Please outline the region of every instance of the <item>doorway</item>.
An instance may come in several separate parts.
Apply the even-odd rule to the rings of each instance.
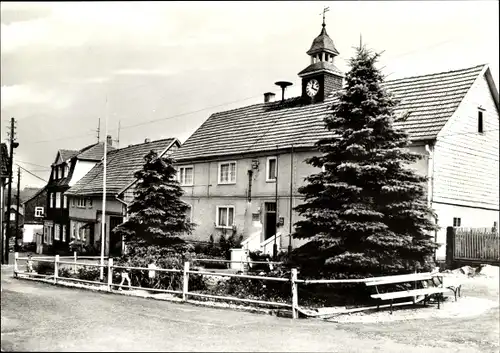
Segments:
[[[114,233],[112,231],[114,228],[123,223],[123,217],[120,217],[110,216],[109,238],[110,252],[110,256],[121,256],[122,254],[122,240],[121,236]]]
[[[276,213],[276,203],[274,202],[266,202],[265,205],[264,229],[264,235],[265,239],[263,240],[266,240],[270,238],[275,235],[276,229],[277,218]]]

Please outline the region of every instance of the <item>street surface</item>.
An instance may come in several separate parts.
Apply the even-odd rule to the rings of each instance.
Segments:
[[[1,321],[1,347],[3,351],[224,351],[287,351],[370,352],[468,352],[495,352],[495,347],[488,342],[492,340],[482,318],[452,319],[448,322],[419,320],[379,324],[340,324],[309,319],[294,320],[266,315],[204,307],[74,289],[12,278],[12,267],[2,266]],[[470,335],[463,335],[469,326],[483,330],[481,337],[477,337],[477,342],[471,341]],[[499,313],[489,313],[488,319],[495,319]]]

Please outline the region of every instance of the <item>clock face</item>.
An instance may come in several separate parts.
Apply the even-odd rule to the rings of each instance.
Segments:
[[[306,92],[308,96],[313,97],[318,93],[320,87],[319,83],[316,79],[312,79],[307,83],[306,88]]]

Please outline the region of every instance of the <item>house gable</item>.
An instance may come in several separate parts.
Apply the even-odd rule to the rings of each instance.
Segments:
[[[458,107],[455,112],[438,134],[435,145],[434,160],[434,187],[433,202],[499,210],[499,118],[498,95],[488,67],[484,67]],[[479,131],[479,115],[481,115],[483,133]]]

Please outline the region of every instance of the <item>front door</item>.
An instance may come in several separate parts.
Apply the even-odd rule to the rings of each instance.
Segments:
[[[270,238],[275,235],[276,229],[276,225],[277,221],[276,214],[276,203],[274,202],[266,202],[265,205],[265,213],[264,228],[264,232],[265,240]]]
[[[115,227],[123,223],[123,217],[119,217],[111,216],[110,219],[110,225],[109,229],[110,239],[110,256],[120,256],[122,253],[122,241],[121,236],[116,234],[112,232]]]

